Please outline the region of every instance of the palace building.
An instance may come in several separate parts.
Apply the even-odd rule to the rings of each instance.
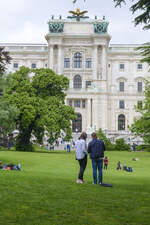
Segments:
[[[32,68],[50,68],[58,74],[63,74],[69,78],[69,85],[66,98],[66,104],[74,107],[77,114],[77,119],[72,125],[73,132],[77,132],[86,131],[88,134],[101,128],[111,137],[120,135],[129,135],[128,125],[132,124],[134,116],[139,116],[135,109],[135,105],[141,107],[144,96],[144,79],[150,75],[148,64],[140,62],[141,57],[135,49],[138,45],[109,44],[111,37],[108,33],[108,23],[105,18],[99,19],[96,17],[92,19],[85,15],[86,11],[81,12],[78,8],[76,12],[70,11],[72,15],[64,19],[61,16],[56,19],[52,16],[48,23],[49,27],[49,32],[45,37],[48,44],[0,44],[1,47],[5,47],[5,50],[9,51],[12,58],[12,62],[8,67],[9,72],[13,72],[21,66],[26,66]]]

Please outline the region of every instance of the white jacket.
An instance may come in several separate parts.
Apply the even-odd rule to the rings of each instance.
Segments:
[[[86,141],[82,139],[78,140],[77,140],[75,144],[76,155],[76,159],[79,160],[84,158],[87,153],[87,152],[86,148],[87,150]]]

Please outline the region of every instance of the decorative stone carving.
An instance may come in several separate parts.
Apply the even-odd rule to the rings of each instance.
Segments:
[[[50,33],[62,33],[64,29],[64,23],[60,22],[48,22],[49,26],[49,29]]]
[[[97,22],[97,21],[93,23],[94,27],[94,32],[97,33],[106,33],[107,32],[108,24],[110,24],[106,21],[104,20],[101,22]]]

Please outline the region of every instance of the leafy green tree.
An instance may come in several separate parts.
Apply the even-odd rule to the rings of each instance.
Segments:
[[[129,0],[129,2],[135,2],[130,8],[130,9],[132,13],[133,14],[138,13],[142,13],[138,15],[137,15],[134,20],[135,25],[143,24],[145,25],[143,29],[150,29],[150,1],[148,0]],[[116,6],[121,6],[122,3],[126,4],[127,0],[112,0],[114,1],[116,5],[114,6],[118,7]]]
[[[104,133],[101,128],[97,131],[97,137],[104,142],[106,149],[106,150],[111,151],[115,150],[114,149],[114,146],[111,142],[109,138],[108,139]]]
[[[146,81],[145,86],[145,98],[143,103],[143,107],[142,108],[138,108],[137,106],[137,112],[141,113],[140,114],[139,118],[135,118],[133,123],[130,128],[133,133],[142,137],[145,143],[150,145],[150,82],[148,81]]]
[[[150,0],[136,0],[136,3],[135,0],[129,0],[129,2],[135,2],[131,7],[130,8],[132,14],[136,14],[137,15],[134,20],[135,27],[136,26],[140,24],[142,24],[144,25],[143,29],[146,30],[150,29]],[[136,50],[139,50],[142,56],[144,56],[142,60],[140,61],[144,62],[148,62],[146,63],[150,64],[150,42],[146,43],[137,48]],[[124,4],[128,1],[126,0],[112,0],[114,1],[116,5],[114,6],[121,6],[123,2]]]
[[[10,55],[9,57],[9,52],[5,51],[3,47],[0,47],[0,76],[2,76],[6,69],[6,65],[10,63],[11,59]]]
[[[10,103],[15,105],[20,111],[19,118],[17,124],[19,130],[19,134],[17,140],[16,149],[26,151],[32,151],[33,147],[31,141],[31,135],[34,135],[39,143],[42,143],[44,131],[47,131],[49,135],[49,139],[51,144],[60,136],[62,130],[66,135],[66,136],[71,138],[71,120],[75,119],[75,113],[73,108],[65,105],[64,101],[66,96],[65,92],[67,89],[69,81],[64,75],[59,76],[49,69],[40,69],[30,70],[29,68],[21,67],[20,70],[15,72],[12,76],[12,81],[10,86],[6,94],[5,93],[5,98],[9,100]],[[30,76],[34,74],[34,76]]]
[[[19,114],[19,110],[13,105],[7,103],[9,102],[2,100],[4,99],[0,98],[0,133],[1,143],[4,143],[4,139],[7,143],[10,135],[11,136],[14,129],[15,129],[16,123],[17,118]]]
[[[116,138],[115,146],[115,150],[118,151],[129,151],[131,148],[130,144],[127,144],[123,138],[118,138],[117,140]]]

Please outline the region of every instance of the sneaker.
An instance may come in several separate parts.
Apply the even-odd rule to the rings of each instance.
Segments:
[[[91,184],[97,185],[97,183],[93,183]]]
[[[76,183],[80,183],[83,184],[85,182],[83,180],[79,179],[77,179]]]

